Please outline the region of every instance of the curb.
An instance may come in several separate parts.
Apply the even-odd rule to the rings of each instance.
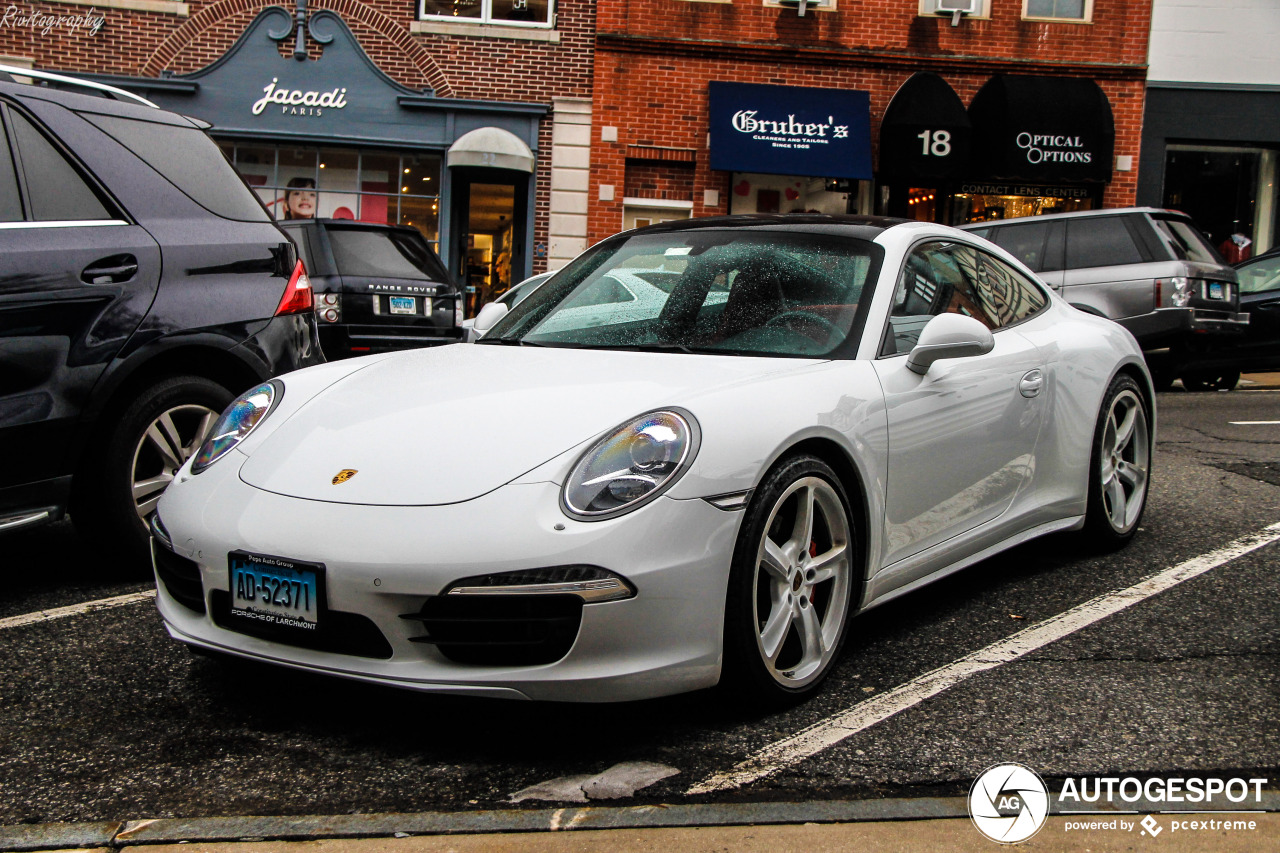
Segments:
[[[36,824],[0,827],[0,850],[19,852],[79,848],[122,848],[155,844],[356,839],[434,835],[547,832],[552,831],[899,821],[968,818],[967,797],[907,798],[845,801],[583,807],[550,809],[315,816],[258,816]],[[1109,813],[1160,813],[1159,804],[1142,800],[1127,804],[1132,810],[1100,809]],[[1280,813],[1280,791],[1264,791],[1258,810]],[[1050,814],[1064,814],[1054,796]],[[1198,814],[1226,810],[1205,808]]]

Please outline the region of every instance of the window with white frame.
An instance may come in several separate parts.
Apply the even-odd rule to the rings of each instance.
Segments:
[[[1023,19],[1034,19],[1073,22],[1091,22],[1093,0],[1024,0],[1023,13]]]
[[[461,22],[536,27],[549,27],[553,24],[554,7],[553,0],[420,0],[420,18],[424,20],[444,20]]]

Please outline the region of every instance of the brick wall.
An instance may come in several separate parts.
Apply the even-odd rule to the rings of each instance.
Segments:
[[[1151,0],[1112,0],[1096,3],[1092,24],[1050,24],[1022,21],[1017,0],[994,0],[991,20],[969,19],[952,29],[949,19],[917,16],[915,0],[885,2],[838,0],[837,12],[811,10],[801,19],[793,9],[766,7],[758,0],[711,3],[686,0],[601,0],[599,7],[593,110],[596,128],[593,147],[590,237],[596,241],[617,230],[622,220],[622,200],[601,201],[598,185],[630,186],[639,164],[628,160],[628,146],[662,146],[694,149],[693,184],[694,217],[728,213],[730,175],[708,169],[708,82],[729,81],[862,90],[870,92],[873,150],[885,108],[901,84],[918,70],[936,71],[954,88],[965,105],[994,73],[1089,77],[1096,80],[1110,99],[1116,124],[1115,155],[1139,155]],[[1116,171],[1103,199],[1106,206],[1133,205],[1138,173]],[[703,190],[719,190],[719,205],[705,206]],[[601,141],[603,127],[618,127],[617,142]]]

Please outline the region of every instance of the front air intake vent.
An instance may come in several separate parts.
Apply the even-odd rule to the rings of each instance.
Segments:
[[[403,618],[422,623],[427,633],[423,636],[409,638],[412,642],[433,645],[447,658],[458,663],[492,666],[527,666],[553,663],[568,654],[576,639],[581,623],[583,598],[573,594],[512,595],[488,594],[484,595],[445,595],[429,598],[418,613],[405,614]]]
[[[158,540],[153,540],[154,561],[156,572],[167,593],[178,603],[198,614],[206,614],[201,574],[198,564],[171,551]]]

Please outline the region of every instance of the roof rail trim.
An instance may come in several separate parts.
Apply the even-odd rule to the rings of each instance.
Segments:
[[[125,99],[153,108],[159,109],[158,105],[136,94],[117,87],[69,76],[61,75],[48,72],[0,64],[0,72],[18,77],[24,77],[86,88],[110,94],[118,100]]]

